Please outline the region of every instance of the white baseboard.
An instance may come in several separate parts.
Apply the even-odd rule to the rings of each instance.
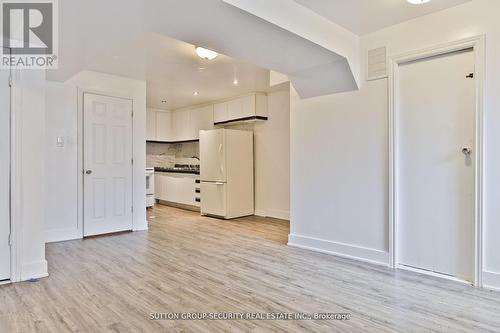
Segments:
[[[253,213],[257,216],[263,217],[267,217],[267,215],[266,211],[262,210],[255,210],[255,213]]]
[[[48,276],[48,271],[47,262],[48,261],[44,260],[43,261],[28,263],[24,263],[21,268],[21,281],[26,281],[32,279],[36,279],[46,277]]]
[[[45,232],[45,237],[46,243],[58,242],[72,240],[77,239],[81,239],[82,237],[81,233],[78,229],[74,228],[63,228],[59,229],[55,229],[47,230]]]
[[[256,210],[254,214],[257,216],[274,218],[279,219],[286,220],[290,221],[290,213],[289,211],[274,209],[268,209],[267,211],[261,210]]]
[[[387,252],[368,248],[336,242],[310,237],[298,235],[290,234],[288,244],[290,246],[338,256],[342,257],[366,262],[379,265],[390,266],[389,253]]]
[[[78,239],[83,239],[81,232],[77,229],[73,228],[63,228],[61,229],[54,229],[45,231],[45,237],[46,243],[60,242],[64,241],[68,241]],[[133,231],[143,231],[148,230],[147,220],[145,223],[141,225],[138,229],[133,229]]]
[[[487,289],[490,289],[500,291],[500,273],[496,272],[487,271],[483,271],[483,278],[482,276],[483,283],[483,287]]]
[[[267,216],[269,217],[286,220],[290,220],[290,212],[285,210],[273,209],[268,209],[267,212]]]

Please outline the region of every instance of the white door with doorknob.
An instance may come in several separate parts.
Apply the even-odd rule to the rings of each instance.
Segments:
[[[88,236],[130,230],[132,229],[132,116],[132,100],[94,94],[84,93],[84,100],[84,226],[84,236]]]
[[[409,267],[452,277],[470,282],[474,280],[475,231],[474,216],[474,173],[475,153],[474,149],[475,107],[475,84],[473,76],[475,60],[474,51],[466,50],[399,65],[399,103],[397,115],[397,157],[398,201],[397,206],[398,250],[398,264]]]

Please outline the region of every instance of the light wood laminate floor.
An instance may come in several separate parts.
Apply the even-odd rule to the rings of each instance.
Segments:
[[[115,235],[46,245],[50,277],[37,282],[0,286],[0,332],[287,332],[500,332],[500,293],[477,289],[467,285],[406,272],[401,272],[286,246],[288,222],[254,217],[230,221],[201,217],[195,213],[167,207],[158,207],[147,214],[157,217],[151,220],[149,231]],[[148,316],[153,312],[350,312],[353,317],[347,321],[151,321]]]

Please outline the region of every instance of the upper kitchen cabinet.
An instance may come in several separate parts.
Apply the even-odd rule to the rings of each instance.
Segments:
[[[216,125],[240,121],[259,120],[267,120],[268,115],[267,100],[267,96],[262,93],[257,93],[230,100],[226,102],[217,104],[214,107],[214,122]]]
[[[213,105],[193,109],[173,111],[168,111],[148,109],[147,113],[146,136],[148,141],[155,141],[171,143],[189,141],[199,140],[199,131],[212,129],[214,121],[213,118]]]
[[[213,117],[214,115],[214,106],[210,105],[205,107],[194,109],[190,111],[190,120],[192,131],[192,135],[195,139],[199,139],[199,130],[208,130],[213,129],[213,125],[214,121]]]
[[[167,111],[156,111],[156,139],[151,141],[163,141],[168,142],[173,140],[173,133],[172,113]]]
[[[174,141],[187,141],[194,140],[193,133],[191,125],[190,116],[190,110],[185,110],[183,111],[176,111],[172,112],[172,117],[173,135]]]
[[[156,133],[156,111],[155,111],[148,109],[146,113],[146,140],[149,141],[155,141],[157,136]]]
[[[222,125],[242,121],[267,120],[268,115],[267,96],[263,93],[254,93],[248,95],[211,105],[180,110],[170,111],[148,109],[147,116],[147,124],[146,128],[148,141],[170,142],[170,143],[199,140],[199,131],[213,129],[214,125]]]
[[[213,114],[214,122],[215,124],[227,121],[229,119],[228,116],[228,104],[229,103],[226,102],[222,103],[218,103],[214,105]]]

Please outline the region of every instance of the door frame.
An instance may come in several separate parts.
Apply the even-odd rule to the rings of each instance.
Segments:
[[[0,284],[4,284],[19,281],[21,269],[20,252],[20,237],[21,221],[20,217],[21,201],[19,200],[19,194],[21,181],[17,166],[21,163],[20,149],[18,149],[21,141],[19,136],[22,129],[17,114],[17,108],[14,102],[16,87],[14,81],[15,69],[10,68],[9,73],[9,116],[10,120],[9,125],[9,135],[10,139],[9,146],[9,221],[10,234],[9,236],[10,254],[10,279],[2,282]],[[1,44],[0,47],[5,48]]]
[[[21,212],[22,208],[22,175],[20,170],[22,163],[22,125],[21,116],[22,108],[20,95],[22,92],[16,83],[20,75],[20,70],[15,68],[10,68],[10,185],[10,246],[10,281],[4,281],[2,284],[21,281],[22,250],[21,246],[22,214]]]
[[[78,200],[77,215],[77,233],[80,238],[84,238],[84,159],[84,95],[89,94],[98,95],[107,97],[124,99],[132,102],[132,115],[134,115],[134,99],[130,96],[82,88],[77,88],[77,100],[78,106],[77,111],[78,115],[77,144],[77,149],[78,153],[77,160],[77,170],[78,178],[77,185],[78,191],[77,196]],[[132,210],[134,210],[134,167],[132,164],[131,169],[132,176],[131,180],[132,200]],[[132,142],[132,159],[135,160],[133,145],[134,139],[134,127],[135,117],[132,116],[131,138]],[[134,220],[133,211],[132,214],[132,230],[136,230]]]
[[[475,88],[476,104],[474,112],[475,121],[474,128],[474,147],[475,151],[474,158],[474,254],[474,285],[479,287],[483,286],[483,216],[484,206],[483,202],[484,192],[483,176],[484,172],[484,117],[483,113],[484,103],[484,96],[483,92],[485,69],[485,34],[472,37],[391,56],[389,60],[389,113],[388,117],[389,125],[389,248],[390,266],[395,269],[402,268],[398,263],[398,227],[399,187],[398,172],[399,168],[398,161],[398,138],[399,90],[399,65],[409,62],[469,49],[473,49],[475,53]],[[436,276],[445,277],[447,276],[435,273],[427,273]],[[418,270],[422,273],[427,272]]]

